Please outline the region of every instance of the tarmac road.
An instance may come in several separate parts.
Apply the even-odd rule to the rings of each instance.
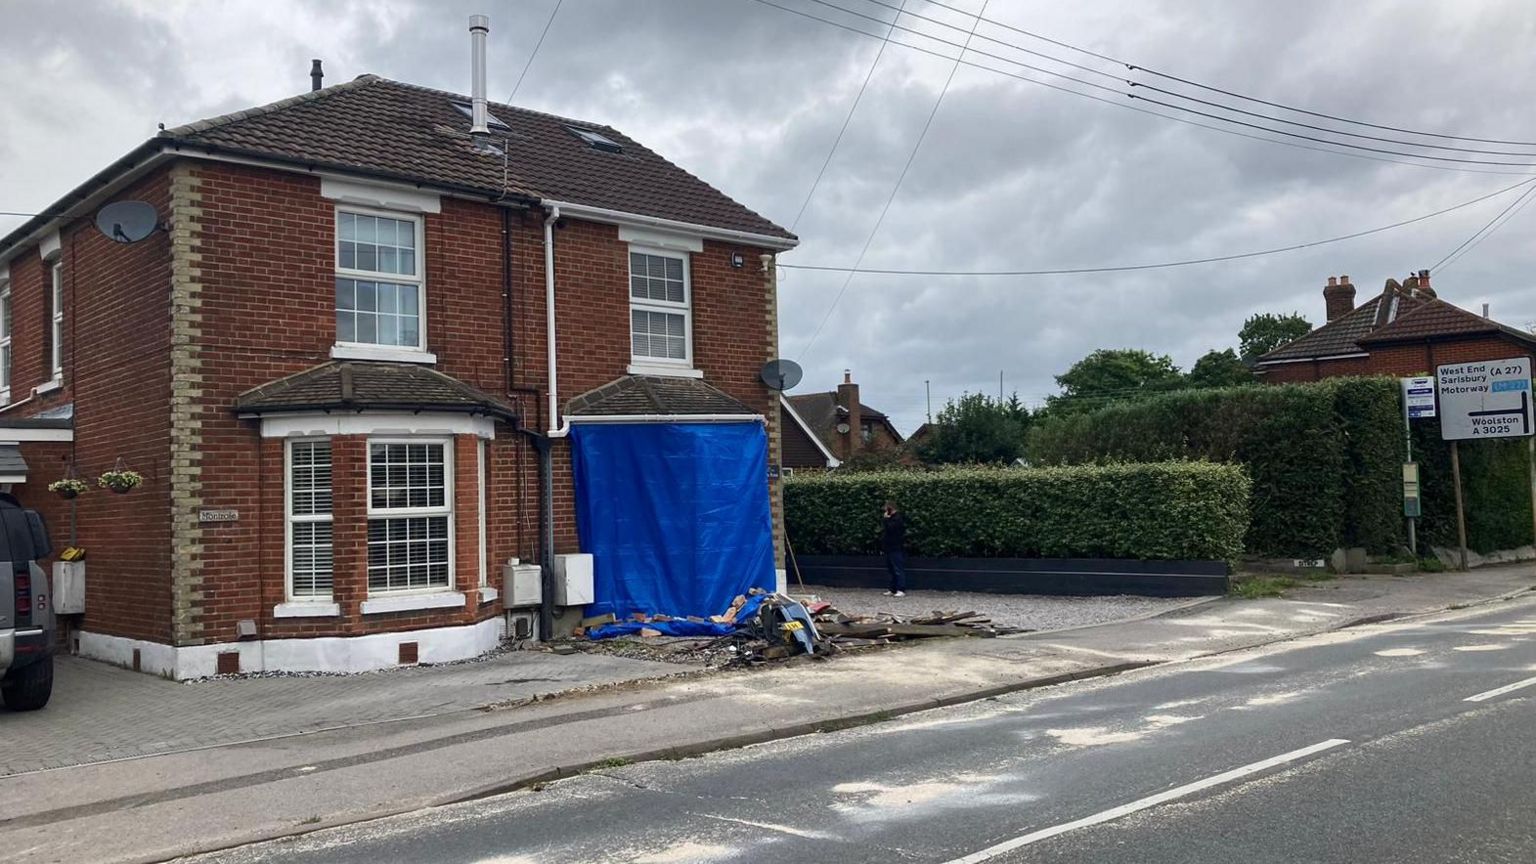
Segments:
[[[694,759],[620,766],[523,792],[188,859],[200,862],[479,862],[485,864],[588,862],[935,862],[1332,862],[1530,862],[1536,856],[1536,598],[1403,623],[1359,628],[1237,654],[1062,686]]]

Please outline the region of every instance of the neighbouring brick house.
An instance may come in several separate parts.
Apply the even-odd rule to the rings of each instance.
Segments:
[[[1431,285],[1429,271],[1421,271],[1401,282],[1389,278],[1382,291],[1356,307],[1356,290],[1348,276],[1330,277],[1324,290],[1327,321],[1313,331],[1260,357],[1255,370],[1265,383],[1285,383],[1315,381],[1330,377],[1360,375],[1408,376],[1433,373],[1438,365],[1536,355],[1536,336],[1460,308],[1438,297]]]
[[[859,387],[852,379],[851,372],[845,370],[844,382],[834,391],[797,395],[784,397],[785,421],[783,435],[783,466],[792,469],[835,468],[861,450],[893,450],[901,446],[904,439],[884,413],[861,401]]]
[[[85,608],[71,629],[79,653],[182,679],[226,670],[358,669],[468,657],[494,646],[505,630],[500,566],[512,557],[549,563],[579,546],[569,431],[588,423],[757,423],[771,465],[778,461],[778,398],[759,381],[758,368],[778,351],[773,256],[796,245],[795,237],[612,128],[491,104],[485,132],[471,132],[476,100],[368,75],[279,102],[163,131],[0,240],[0,441],[12,444],[2,483],[46,515],[59,547],[71,536],[88,550]],[[114,243],[91,223],[104,204],[131,199],[153,204],[164,228],[135,244]],[[52,479],[91,478],[119,464],[143,473],[144,485],[125,496],[94,490],[67,502],[45,490]],[[763,472],[745,497],[772,500],[771,540],[780,540],[778,487]]]

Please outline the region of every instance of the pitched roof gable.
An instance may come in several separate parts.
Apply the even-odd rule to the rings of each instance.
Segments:
[[[846,409],[837,403],[837,393],[832,391],[797,395],[785,397],[810,431],[830,445],[837,441],[836,426],[841,416],[846,415]],[[887,415],[866,403],[860,403],[861,415],[864,419],[881,422],[898,444],[905,440],[890,421]]]
[[[550,200],[792,241],[795,236],[612,127],[491,103],[489,111],[509,128],[491,134],[490,143],[508,148],[505,154],[482,147],[468,134],[469,120],[453,104],[469,97],[367,75],[352,81],[257,107],[164,130],[160,136],[165,142],[415,181],[488,195]],[[599,151],[576,136],[572,128],[596,131],[622,146],[621,153]]]
[[[1321,326],[1291,342],[1259,357],[1257,361],[1260,365],[1284,361],[1312,359],[1362,353],[1360,340],[1425,304],[1427,301],[1405,294],[1390,285],[1381,292],[1352,311]]]
[[[1502,333],[1529,344],[1536,344],[1536,336],[1465,310],[1439,299],[1435,299],[1360,339],[1362,345],[1439,337]]]

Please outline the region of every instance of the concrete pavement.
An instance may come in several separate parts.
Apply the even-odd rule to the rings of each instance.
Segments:
[[[0,860],[57,861],[151,861],[456,801],[586,769],[604,760],[684,755],[855,723],[1013,691],[1072,676],[1089,676],[1145,663],[1180,660],[1318,633],[1357,622],[1466,604],[1526,589],[1536,583],[1536,570],[1505,568],[1452,576],[1344,580],[1298,590],[1291,600],[1221,601],[1150,620],[1007,639],[946,641],[759,670],[638,686],[502,710],[462,711],[109,763],[37,772],[0,781]]]
[[[897,860],[957,864],[1052,862],[1179,864],[1195,861],[1349,864],[1411,861],[1526,862],[1536,853],[1536,829],[1527,818],[1536,806],[1536,740],[1529,735],[1530,710],[1536,700],[1536,596],[1501,604],[1403,623],[1375,625],[1075,685],[1026,692],[848,730],[682,761],[606,767],[544,788],[195,859],[198,864],[407,861],[578,864],[681,862],[831,861],[878,864]]]

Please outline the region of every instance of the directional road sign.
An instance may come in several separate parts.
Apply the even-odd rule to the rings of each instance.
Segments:
[[[1436,368],[1442,436],[1446,440],[1474,440],[1532,436],[1533,430],[1531,368],[1529,357],[1444,365]]]

